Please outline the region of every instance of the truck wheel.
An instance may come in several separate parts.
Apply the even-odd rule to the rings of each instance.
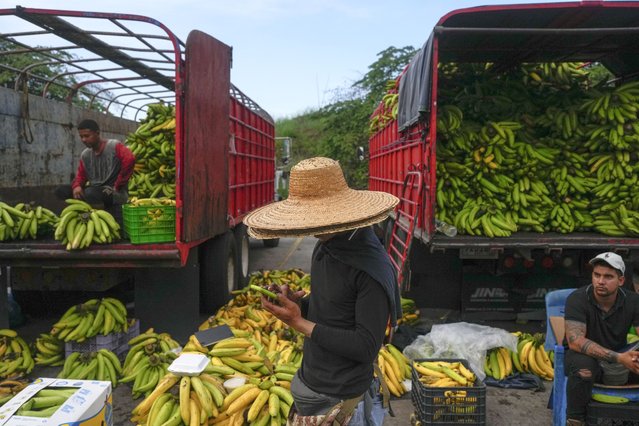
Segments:
[[[266,247],[273,248],[278,246],[279,244],[279,238],[274,238],[276,239],[264,239],[263,241],[263,245]]]
[[[234,230],[234,234],[238,257],[237,256],[238,272],[238,281],[240,286],[243,286],[247,284],[249,280],[250,243],[246,225],[240,223]]]
[[[236,247],[236,242],[231,230],[204,243],[200,255],[200,303],[201,311],[207,313],[215,312],[218,308],[226,303],[230,298],[232,291],[238,288],[238,273]]]

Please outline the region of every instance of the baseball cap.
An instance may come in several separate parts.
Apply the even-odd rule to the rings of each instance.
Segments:
[[[605,252],[599,254],[588,262],[592,265],[599,261],[606,263],[613,268],[619,270],[623,275],[625,272],[625,265],[623,259],[618,254],[611,252]]]

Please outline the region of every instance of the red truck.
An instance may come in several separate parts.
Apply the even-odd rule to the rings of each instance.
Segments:
[[[402,275],[404,288],[423,307],[459,310],[465,318],[543,318],[544,297],[549,290],[579,286],[589,281],[588,260],[597,252],[615,250],[629,262],[636,262],[639,242],[633,223],[627,232],[617,229],[619,216],[601,219],[604,213],[636,209],[631,184],[636,178],[636,144],[630,142],[626,160],[616,177],[592,172],[600,166],[595,155],[605,157],[616,138],[635,138],[636,105],[628,106],[629,115],[618,120],[588,115],[599,95],[619,100],[617,93],[631,86],[639,70],[635,52],[639,34],[636,24],[639,14],[639,2],[580,1],[575,2],[485,6],[454,10],[439,19],[430,37],[397,79],[397,84],[373,114],[374,126],[369,142],[369,189],[391,192],[403,200],[397,213],[385,226],[386,243]],[[499,235],[469,226],[445,236],[443,226],[469,225],[461,210],[490,199],[491,206],[485,208],[486,220],[496,213],[513,220],[515,227]],[[510,126],[514,137],[499,149],[524,148],[512,157],[510,166],[499,165],[485,150],[501,139],[495,130]],[[514,209],[512,200],[523,201],[512,192],[529,189],[525,179],[540,181],[536,176],[547,176],[542,198],[527,192],[526,200],[539,199],[538,205]],[[570,84],[596,65],[605,67],[612,77],[595,87]],[[545,198],[578,212],[579,220],[566,227],[550,214],[563,216]],[[525,96],[526,103],[515,103],[513,88],[533,87],[534,96]],[[570,109],[574,110],[575,127],[553,127]],[[474,119],[476,132],[466,125],[466,136],[453,140],[453,130]],[[555,70],[560,78],[564,69],[571,73],[564,87],[548,75]],[[527,157],[531,148],[550,154],[543,162]],[[563,176],[553,173],[574,158],[581,158],[580,166],[567,166]],[[524,138],[534,132],[534,126],[545,126],[544,138]],[[479,122],[479,113],[492,106],[496,114]],[[569,88],[581,87],[579,105],[571,97]],[[571,174],[587,186],[570,186]],[[617,188],[606,193],[603,197],[598,189],[606,185]],[[545,100],[552,100],[554,108],[539,109]],[[599,125],[615,129],[603,135],[603,129],[593,132]],[[624,158],[624,152],[612,152],[612,158]],[[447,188],[452,189],[449,198],[440,197]],[[483,207],[473,212],[473,221],[478,217]],[[519,173],[534,165],[535,172]],[[451,116],[450,111],[460,111],[459,116]],[[501,114],[506,107],[512,107],[507,114]],[[473,70],[463,75],[459,70]],[[456,204],[461,199],[469,204]]]
[[[0,10],[2,52],[0,69],[13,77],[11,87],[0,87],[0,126],[3,130],[0,146],[0,200],[10,204],[33,201],[59,213],[65,204],[52,196],[55,186],[70,183],[82,148],[74,125],[84,118],[92,118],[99,122],[103,137],[124,140],[135,130],[149,105],[160,102],[175,106],[175,177],[176,224],[175,242],[134,245],[125,240],[71,252],[57,241],[40,239],[0,242],[0,266],[9,268],[14,292],[26,294],[31,302],[47,297],[46,290],[103,291],[126,280],[134,282],[135,314],[145,326],[153,326],[181,337],[189,336],[200,319],[198,312],[210,313],[228,300],[230,292],[244,282],[248,276],[249,239],[241,218],[250,211],[274,200],[275,148],[273,118],[230,82],[232,48],[201,31],[191,31],[185,43],[160,22],[148,17],[124,14],[18,8]],[[34,63],[19,68],[11,55],[28,53],[39,59]],[[37,95],[27,94],[27,88],[41,90]],[[84,104],[87,108],[77,108],[72,102]],[[276,239],[265,244],[276,245]]]

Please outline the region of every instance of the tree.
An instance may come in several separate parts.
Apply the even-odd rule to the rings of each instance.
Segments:
[[[368,67],[368,71],[363,78],[353,83],[353,87],[359,88],[365,97],[372,97],[377,102],[381,99],[385,92],[385,87],[387,82],[396,78],[410,61],[416,52],[415,48],[411,46],[406,46],[402,48],[398,48],[391,46],[377,54],[378,58],[375,62]]]
[[[0,86],[14,89],[17,81],[17,88],[23,90],[25,84],[28,93],[38,96],[43,96],[44,89],[48,82],[53,81],[54,77],[62,75],[47,87],[46,98],[65,102],[72,89],[78,82],[72,75],[63,75],[67,70],[63,62],[71,61],[74,57],[65,51],[48,50],[46,54],[41,51],[28,51],[6,40],[0,40]],[[89,97],[93,92],[85,87],[82,92],[73,97],[73,104],[82,108],[90,108],[103,111],[103,104],[95,101],[90,106]],[[27,71],[23,75],[22,71]]]

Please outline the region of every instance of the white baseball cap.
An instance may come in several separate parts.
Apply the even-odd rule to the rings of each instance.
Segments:
[[[618,254],[611,252],[604,252],[591,259],[589,262],[592,265],[598,262],[602,262],[606,263],[613,268],[621,271],[622,275],[625,273],[625,265],[623,259]]]

